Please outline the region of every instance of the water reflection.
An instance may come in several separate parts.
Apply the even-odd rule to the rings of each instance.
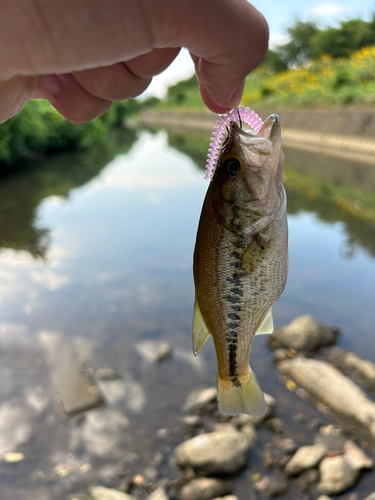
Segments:
[[[208,137],[141,131],[112,142],[105,149],[58,157],[34,169],[2,180],[0,210],[0,415],[0,450],[22,451],[26,458],[15,470],[0,462],[0,476],[3,498],[44,498],[58,500],[72,493],[87,491],[87,484],[96,482],[118,487],[121,480],[116,474],[119,458],[126,473],[137,472],[161,450],[165,451],[183,438],[163,429],[176,429],[181,407],[188,392],[197,387],[214,385],[217,360],[210,340],[196,359],[191,353],[191,327],[193,303],[192,256],[198,219],[207,184],[202,178]],[[373,211],[373,172],[361,166],[343,169],[330,163],[315,173],[312,166],[320,160],[310,154],[299,158],[286,150],[286,184],[289,199],[291,271],[286,291],[273,310],[276,325],[288,323],[297,315],[311,313],[321,320],[343,328],[340,344],[367,358],[374,321],[375,243]],[[120,378],[99,382],[107,403],[104,409],[94,411],[81,422],[65,420],[56,408],[50,382],[50,369],[44,339],[56,337],[75,347],[92,371],[110,367]],[[272,394],[283,394],[281,407],[287,409],[290,402],[286,389],[278,384],[277,374],[270,364],[264,362],[270,355],[262,339],[256,339],[252,351],[252,365],[262,387]],[[160,364],[153,362],[153,355],[165,341],[174,349],[171,358]],[[357,201],[364,204],[359,208],[352,204]],[[16,431],[9,431],[13,419]],[[356,252],[347,254],[354,244]]]
[[[33,257],[45,257],[50,240],[49,228],[40,227],[37,221],[37,209],[43,199],[53,196],[56,203],[65,201],[72,190],[85,184],[99,173],[102,168],[118,153],[125,153],[136,139],[135,131],[124,132],[116,130],[106,144],[80,152],[60,154],[41,161],[31,161],[18,170],[16,174],[10,173],[1,179],[0,188],[0,248],[9,248],[28,251]]]

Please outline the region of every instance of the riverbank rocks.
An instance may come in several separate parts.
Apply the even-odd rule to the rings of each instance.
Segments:
[[[175,457],[177,465],[182,468],[190,468],[199,473],[211,475],[230,475],[237,474],[246,466],[248,458],[248,451],[250,447],[250,443],[247,437],[233,428],[231,432],[226,433],[218,431],[199,435],[182,443],[175,448]]]
[[[217,391],[216,387],[208,387],[210,388],[198,389],[193,391],[189,393],[184,404],[182,409],[183,413],[188,414],[203,413],[209,409],[214,402],[216,405],[217,395]]]
[[[326,362],[313,359],[295,358],[295,359],[283,361],[278,366],[282,374],[293,380],[299,386],[316,399],[328,407],[332,412],[348,421],[355,426],[360,434],[375,443],[375,404],[370,400],[366,396],[355,383]]]
[[[375,500],[375,492],[372,493],[367,497],[363,500]]]
[[[310,315],[307,315],[298,317],[288,325],[274,331],[270,338],[270,343],[273,348],[280,347],[289,348],[297,351],[313,351],[323,346],[327,346],[331,345],[335,342],[339,332],[337,328],[328,326],[318,322]]]
[[[343,449],[345,456],[354,468],[359,469],[372,469],[374,465],[374,461],[368,457],[366,455],[353,441],[350,440],[345,442]]]
[[[178,500],[212,500],[218,497],[221,497],[231,492],[231,484],[222,480],[214,478],[208,478],[202,477],[193,479],[183,486],[180,490],[178,494]]]
[[[319,467],[320,477],[320,481],[317,487],[318,490],[328,494],[338,494],[353,486],[356,482],[359,475],[359,470],[352,467],[352,466],[345,456],[336,456],[334,457],[327,457],[322,460]]]
[[[326,454],[326,447],[320,444],[316,444],[311,446],[303,446],[297,450],[297,451],[286,465],[285,470],[287,474],[292,476],[298,474],[307,469],[311,468],[316,467]]]
[[[342,371],[365,385],[371,389],[375,389],[375,364],[368,360],[364,360],[355,354],[347,351],[340,347],[335,346],[325,350],[324,357],[331,363],[338,367]]]
[[[114,489],[107,488],[100,486],[93,486],[89,488],[90,494],[94,500],[138,500],[133,496],[119,491]]]
[[[146,500],[169,500],[169,499],[164,488],[162,487],[158,487],[157,489],[152,492],[149,496],[147,496]]]

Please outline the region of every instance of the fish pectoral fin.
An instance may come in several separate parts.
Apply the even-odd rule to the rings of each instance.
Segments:
[[[254,238],[251,242],[247,248],[242,256],[242,261],[244,265],[245,269],[248,273],[252,273],[260,263],[263,255],[266,249],[267,243],[256,234]]]
[[[208,339],[210,335],[210,333],[207,328],[203,319],[197,300],[195,300],[194,308],[193,329],[193,350],[195,357]]]
[[[260,327],[256,333],[256,335],[263,334],[269,334],[273,333],[274,329],[272,311],[271,307],[267,313],[267,314]]]

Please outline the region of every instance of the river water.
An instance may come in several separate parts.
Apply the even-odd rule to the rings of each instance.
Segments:
[[[199,216],[207,185],[202,176],[209,134],[197,136],[174,132],[141,130],[119,132],[106,146],[75,154],[66,154],[42,160],[1,181],[0,194],[0,452],[22,452],[25,458],[17,463],[0,462],[1,500],[27,499],[58,500],[87,490],[87,484],[100,484],[118,488],[126,475],[139,472],[151,461],[158,461],[158,467],[168,475],[178,475],[168,463],[173,446],[186,437],[179,423],[183,403],[191,390],[216,384],[216,359],[211,339],[195,359],[191,349],[191,328],[193,304],[192,256]],[[289,149],[285,150],[285,182],[288,196],[290,240],[290,272],[285,292],[274,308],[275,327],[287,324],[297,316],[307,313],[342,330],[337,344],[375,362],[373,337],[375,317],[375,167]],[[49,339],[57,336],[76,349],[92,371],[111,367],[122,379],[100,384],[107,400],[105,409],[91,411],[83,420],[63,416],[56,401],[48,359]],[[270,361],[272,355],[263,337],[255,339],[250,359],[261,386],[278,400],[278,410],[286,422],[298,411],[314,417],[314,410],[285,389]],[[171,358],[156,364],[153,355],[161,342],[169,343],[173,351]],[[372,492],[370,474],[360,483],[363,494]],[[302,431],[293,437],[302,444],[307,444]],[[236,493],[245,500],[244,480]]]

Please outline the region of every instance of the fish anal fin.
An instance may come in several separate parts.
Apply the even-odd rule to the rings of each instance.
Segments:
[[[199,307],[197,300],[195,300],[194,308],[193,329],[193,351],[195,356],[196,356],[209,337],[211,335],[206,326]]]
[[[267,406],[265,402],[263,393],[259,386],[255,376],[249,367],[249,373],[234,380],[218,377],[217,381],[218,391],[218,408],[223,415],[229,415],[234,416],[243,413],[251,415],[255,417],[262,417],[266,414]]]
[[[265,318],[256,333],[256,335],[265,334],[269,334],[273,333],[274,329],[272,313],[272,309],[270,308]]]

